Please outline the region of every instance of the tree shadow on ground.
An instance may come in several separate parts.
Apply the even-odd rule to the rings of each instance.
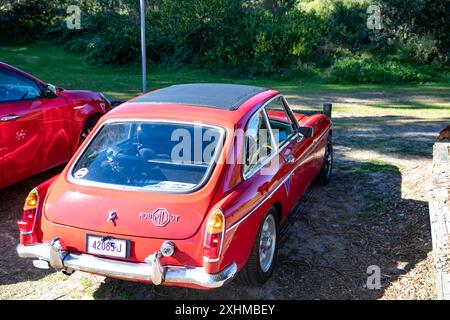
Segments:
[[[338,118],[336,122],[339,142],[342,146],[362,151],[374,151],[380,154],[399,159],[408,158],[421,158],[426,157],[431,159],[433,144],[438,133],[444,126],[450,123],[450,118],[444,118],[440,120],[425,120],[409,116],[367,116],[365,117],[344,117]]]
[[[341,158],[338,164],[334,181],[325,188],[313,188],[308,199],[300,205],[300,216],[296,223],[290,225],[285,244],[280,255],[280,273],[286,277],[286,286],[292,278],[295,283],[292,289],[299,287],[303,288],[300,297],[292,295],[288,298],[325,299],[376,299],[382,297],[388,287],[426,258],[431,249],[431,242],[427,202],[401,198],[401,175],[397,166],[368,162],[362,162]],[[374,265],[381,269],[381,290],[370,290],[367,286],[367,268]]]
[[[297,212],[284,230],[279,253],[279,263],[272,278],[261,288],[251,288],[234,281],[226,287],[211,291],[201,291],[181,288],[157,286],[111,279],[107,279],[92,293],[95,299],[375,299],[381,297],[394,282],[427,258],[427,254],[431,251],[431,243],[427,202],[402,197],[402,175],[398,166],[382,158],[417,159],[419,172],[425,170],[423,164],[431,159],[431,146],[435,136],[446,121],[431,121],[409,117],[387,116],[383,117],[347,117],[335,119],[334,139],[336,148],[335,176],[327,187],[313,187],[299,205]],[[60,167],[0,191],[0,240],[4,243],[3,252],[4,258],[0,262],[0,285],[39,280],[50,272],[34,269],[30,260],[20,259],[14,250],[18,242],[16,222],[22,210],[23,202],[29,190],[59,172]],[[378,265],[382,273],[382,290],[370,290],[365,287],[368,275],[366,271],[369,265]],[[357,152],[373,152],[373,156],[364,160],[353,157]],[[415,191],[423,193],[424,184],[418,184]]]
[[[272,278],[261,288],[251,288],[234,281],[225,287],[211,291],[202,291],[171,287],[155,286],[112,279],[106,279],[94,293],[95,299],[224,299],[228,300],[241,299],[376,299],[383,295],[386,288],[420,262],[424,260],[431,249],[427,203],[408,199],[402,199],[401,192],[402,177],[399,168],[393,165],[353,160],[338,151],[334,178],[327,187],[312,187],[307,195],[298,205],[297,209],[283,230],[280,244],[279,261]],[[379,266],[382,274],[380,290],[371,290],[366,287],[367,277],[367,268],[372,265]]]
[[[449,119],[434,121],[405,116],[368,117],[343,117],[335,119],[334,139],[337,151],[334,179],[327,187],[313,187],[301,202],[282,233],[278,265],[272,278],[261,288],[250,288],[235,281],[226,287],[211,291],[200,291],[180,288],[160,287],[111,279],[106,279],[94,294],[95,299],[127,298],[153,299],[376,299],[382,297],[390,286],[424,260],[432,250],[427,201],[402,198],[402,175],[397,165],[383,162],[384,157],[422,160],[417,170],[427,170],[423,166],[431,157],[431,147],[437,133]],[[374,265],[381,269],[381,290],[367,289],[367,268]],[[352,155],[356,152],[374,152],[373,159],[356,160]],[[424,184],[417,186],[419,192],[424,193]]]

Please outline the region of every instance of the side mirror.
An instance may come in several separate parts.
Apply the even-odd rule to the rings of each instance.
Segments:
[[[298,130],[300,134],[301,134],[305,137],[313,137],[313,133],[314,133],[313,127],[309,126],[300,126]]]
[[[45,91],[46,96],[51,97],[57,97],[59,93],[59,91],[57,87],[51,84],[47,84],[46,87],[46,93]]]

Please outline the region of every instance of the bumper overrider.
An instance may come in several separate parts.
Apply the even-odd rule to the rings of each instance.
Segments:
[[[49,244],[18,245],[16,250],[19,256],[23,258],[30,258],[37,259],[33,261],[35,267],[47,269],[51,267],[59,271],[64,271],[69,274],[75,271],[82,271],[117,278],[140,281],[151,281],[154,285],[159,285],[164,283],[169,284],[193,285],[205,288],[217,288],[222,286],[232,280],[237,272],[237,267],[235,262],[217,274],[208,274],[202,267],[176,266],[165,266],[161,265],[160,260],[162,255],[159,251],[149,256],[145,259],[145,263],[135,263],[102,258],[87,254],[71,253],[65,250],[63,243],[59,239],[55,239]]]

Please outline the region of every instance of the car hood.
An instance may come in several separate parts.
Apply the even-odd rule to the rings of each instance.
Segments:
[[[190,194],[169,194],[109,189],[73,184],[60,177],[51,186],[46,197],[44,207],[44,215],[50,222],[85,230],[89,233],[106,233],[121,236],[129,236],[151,238],[176,239],[185,239],[194,235],[202,224],[208,212],[214,192],[207,192],[200,190]],[[114,221],[107,220],[114,211],[118,218]]]

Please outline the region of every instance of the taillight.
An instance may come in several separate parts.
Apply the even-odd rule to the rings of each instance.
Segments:
[[[220,256],[221,252],[224,233],[225,223],[225,219],[223,214],[220,209],[216,209],[210,216],[207,223],[206,234],[205,238],[204,251],[204,258],[206,261],[213,262],[218,260]]]
[[[33,234],[36,219],[38,206],[39,198],[38,190],[35,188],[30,192],[25,201],[21,220],[17,222],[20,233],[20,240],[21,244],[30,244],[36,242],[36,238],[34,232]]]

